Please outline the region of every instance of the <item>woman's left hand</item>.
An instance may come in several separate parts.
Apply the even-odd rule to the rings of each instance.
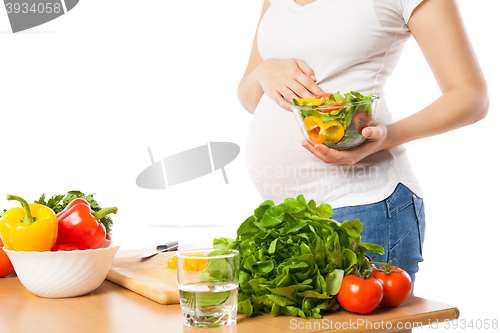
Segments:
[[[342,164],[353,165],[368,156],[374,153],[388,148],[388,130],[386,126],[382,124],[377,124],[379,125],[364,128],[361,134],[367,139],[364,143],[357,147],[349,150],[339,150],[331,149],[322,144],[317,144],[309,139],[303,141],[301,145],[324,162],[331,164]]]

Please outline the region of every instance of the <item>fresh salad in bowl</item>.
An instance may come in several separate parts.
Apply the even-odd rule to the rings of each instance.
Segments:
[[[357,146],[364,142],[365,138],[361,135],[361,131],[372,124],[379,96],[370,94],[365,96],[357,92],[352,91],[341,96],[340,92],[334,93],[326,93],[303,99],[293,99],[292,109],[305,136],[318,144],[324,144],[330,148],[341,150],[342,149],[349,149]]]

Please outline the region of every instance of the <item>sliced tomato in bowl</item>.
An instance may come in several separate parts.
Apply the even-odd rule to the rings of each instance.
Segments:
[[[329,113],[333,111],[337,110],[343,107],[342,104],[344,103],[337,103],[332,99],[329,97],[334,95],[331,93],[322,93],[324,94],[319,94],[314,96],[315,99],[323,99],[324,101],[320,107],[317,110],[323,113]],[[327,105],[330,103],[334,104],[331,106]]]
[[[319,99],[323,98],[325,100],[330,100],[330,96],[334,94],[328,93],[321,93],[323,94],[318,94],[314,96],[315,99]]]

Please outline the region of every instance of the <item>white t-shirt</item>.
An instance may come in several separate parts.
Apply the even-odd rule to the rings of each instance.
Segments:
[[[384,99],[384,85],[396,66],[406,42],[411,36],[407,23],[413,10],[422,0],[318,0],[302,7],[293,0],[271,0],[271,5],[262,19],[257,36],[259,51],[263,59],[272,58],[296,58],[304,60],[314,71],[319,87],[329,93],[355,91],[365,94],[372,93],[381,96],[375,121],[387,124],[394,122]],[[350,206],[373,203],[388,198],[400,181],[418,195],[422,197],[421,188],[413,172],[404,147],[399,146],[387,151],[380,151],[364,159],[353,166],[326,164],[301,146],[301,142],[304,138],[293,114],[277,105],[268,95],[264,94],[257,107],[252,120],[246,142],[246,158],[249,175],[262,198],[281,203],[286,198],[304,194],[305,198],[328,203],[334,207]]]

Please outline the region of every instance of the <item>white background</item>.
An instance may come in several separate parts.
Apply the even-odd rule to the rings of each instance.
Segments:
[[[82,0],[77,7],[63,17],[25,32],[12,35],[6,13],[0,10],[0,194],[17,194],[32,202],[43,193],[50,195],[76,189],[95,195],[102,206],[119,206],[119,213],[114,218],[113,237],[122,243],[122,249],[154,246],[167,240],[210,245],[214,237],[234,237],[237,227],[261,201],[248,178],[244,158],[244,143],[251,116],[238,104],[236,89],[246,65],[262,2],[235,0],[207,1],[114,0],[98,1]],[[498,151],[495,125],[499,123],[497,92],[500,88],[498,57],[495,44],[498,39],[497,15],[500,11],[500,0],[459,0],[462,14],[489,85],[491,100],[490,112],[485,120],[457,131],[407,144],[410,156],[425,193],[427,225],[423,264],[417,278],[416,295],[458,306],[467,324],[472,320],[500,319],[498,302],[500,293],[496,285],[498,228]],[[136,186],[135,178],[150,162],[147,147],[151,147],[157,160],[210,141],[236,142],[243,149],[238,158],[226,167],[230,185],[226,185],[220,172],[165,190],[145,190]],[[390,108],[398,119],[417,111],[439,96],[439,90],[416,43],[411,39],[395,73],[386,86],[386,97]],[[11,208],[16,204],[0,198],[0,208]],[[194,229],[189,224],[222,226]],[[185,228],[172,228],[167,225],[181,225]]]

